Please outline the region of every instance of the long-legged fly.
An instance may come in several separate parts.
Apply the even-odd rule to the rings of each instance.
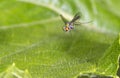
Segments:
[[[80,14],[78,13],[77,12],[71,21],[67,21],[62,15],[60,15],[62,20],[63,20],[63,21],[65,25],[63,28],[63,30],[67,32],[73,30],[76,24],[78,24],[76,22],[79,18],[80,20]]]

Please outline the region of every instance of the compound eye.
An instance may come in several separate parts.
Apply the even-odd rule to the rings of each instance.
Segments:
[[[69,29],[69,27],[66,27],[65,30],[68,31]]]
[[[69,31],[69,27],[63,27],[63,31],[67,31],[65,32]]]

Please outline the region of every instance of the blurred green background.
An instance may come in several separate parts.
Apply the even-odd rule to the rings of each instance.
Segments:
[[[10,0],[12,1],[5,0],[1,0],[0,3],[0,78],[84,78],[82,77],[91,78],[95,77],[97,78],[101,77],[102,78],[111,78],[111,77],[115,78],[120,75],[119,70],[119,60],[118,60],[120,52],[120,48],[118,34],[120,30],[120,0]],[[64,24],[59,15],[62,14],[66,19],[71,20],[77,12],[81,12],[81,19],[79,20],[82,24],[89,21],[93,21],[90,23],[83,24],[76,26],[74,30],[70,32],[63,32],[62,28]]]

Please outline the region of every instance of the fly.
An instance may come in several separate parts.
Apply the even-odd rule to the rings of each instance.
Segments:
[[[71,21],[67,21],[62,15],[60,15],[62,20],[63,20],[63,21],[65,25],[63,28],[63,30],[67,32],[73,30],[76,24],[78,24],[76,22],[79,18],[80,20],[80,14],[78,13],[77,12]]]

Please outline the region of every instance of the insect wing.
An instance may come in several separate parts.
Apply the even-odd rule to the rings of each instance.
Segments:
[[[80,13],[76,13],[74,17],[70,22],[71,23],[72,23],[79,19],[80,17]]]
[[[66,19],[61,15],[60,16],[61,18],[65,24],[68,23],[68,20]]]

